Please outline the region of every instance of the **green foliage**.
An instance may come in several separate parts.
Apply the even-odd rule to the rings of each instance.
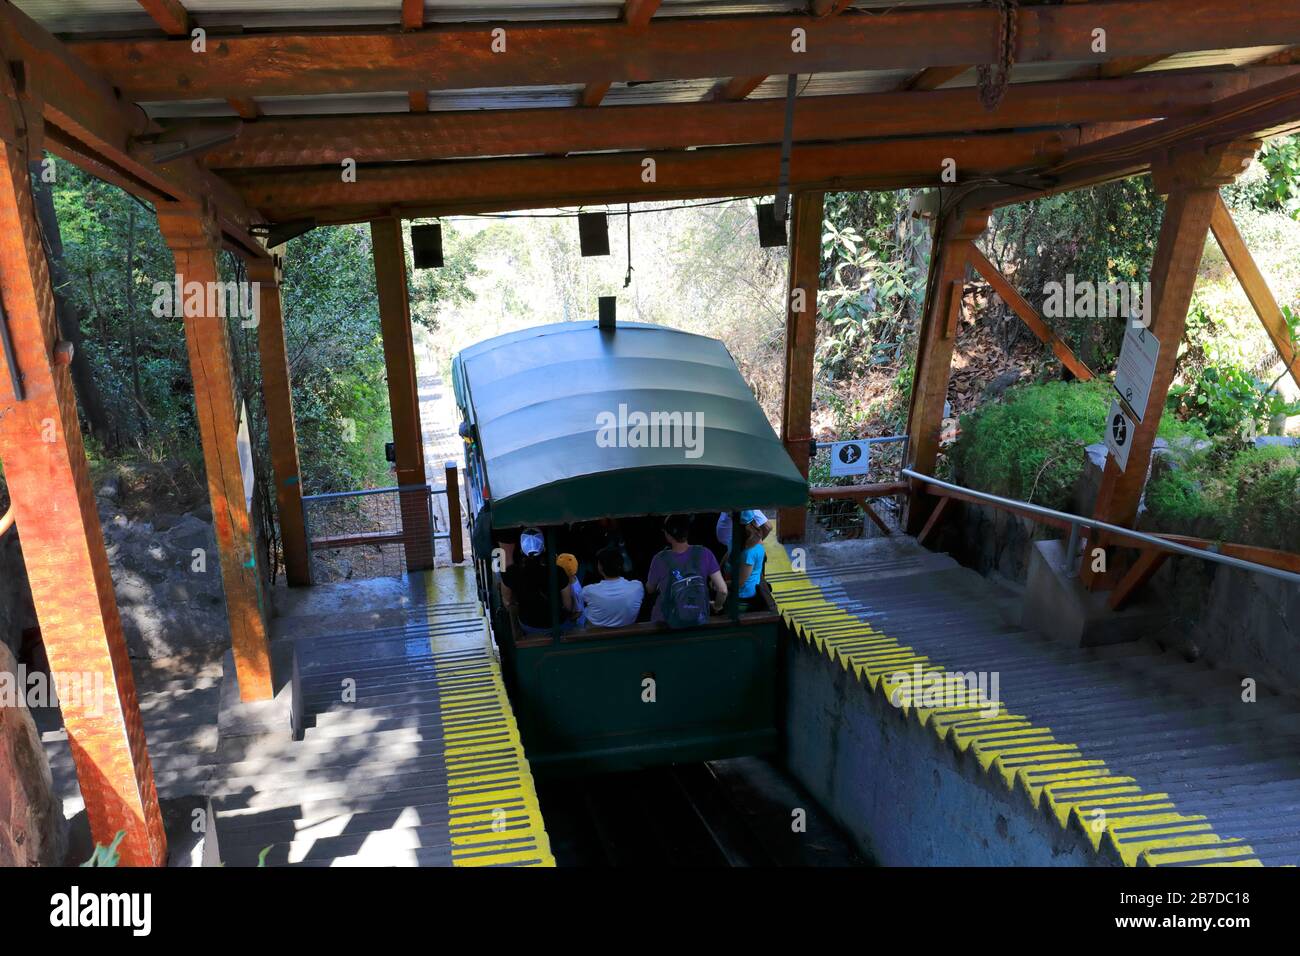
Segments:
[[[105,408],[105,437],[113,450],[130,446],[156,459],[178,460],[197,470],[200,459],[192,437],[197,433],[182,320],[152,315],[154,282],[171,283],[174,272],[171,254],[162,238],[151,208],[121,191],[60,160],[56,162],[52,192],[63,248],[62,264],[67,281],[57,289],[80,313],[84,337],[77,354],[91,365]]]
[[[1209,435],[1252,437],[1264,430],[1271,418],[1278,414],[1291,415],[1300,412],[1300,403],[1288,402],[1271,386],[1262,382],[1241,367],[1227,361],[1203,367],[1190,383],[1175,385],[1170,390],[1168,404],[1181,418],[1200,421]]]
[[[118,831],[110,845],[96,844],[90,858],[81,864],[81,867],[117,867],[120,862],[120,855],[118,849],[127,832],[123,829]]]
[[[1066,274],[1074,275],[1076,283],[1141,283],[1148,279],[1164,208],[1147,177],[1139,177],[1000,208],[990,225],[988,256],[1013,279],[1017,288],[1035,308],[1042,312],[1047,282],[1065,283]],[[1122,341],[1124,321],[1079,317],[1053,320],[1054,329],[1094,368],[1111,368]]]
[[[961,418],[961,434],[951,453],[955,477],[962,483],[979,490],[1057,508],[1065,508],[1084,461],[1084,446],[1101,440],[1111,392],[1106,384],[1095,380],[1089,383],[1050,382],[1010,388],[1003,402],[989,404]]]
[[[103,441],[92,444],[107,460],[129,453],[154,462],[181,462],[193,487],[203,488],[202,471],[183,322],[180,318],[154,316],[154,283],[173,283],[174,266],[151,207],[59,160],[52,192],[63,246],[62,264],[68,280],[59,290],[80,312],[84,342],[77,355],[90,363],[108,423]],[[386,485],[391,479],[382,448],[391,435],[370,236],[364,225],[315,229],[286,245],[283,291],[285,330],[304,484],[310,493]],[[441,306],[469,301],[477,239],[463,239],[444,224],[445,269],[408,271],[413,322],[435,331]],[[256,444],[265,462],[265,424],[256,329],[230,321],[232,352],[240,396],[248,407]],[[242,266],[231,256],[222,256],[222,280],[243,279]]]
[[[1165,466],[1155,470],[1145,492],[1147,512],[1142,524],[1151,530],[1194,534],[1198,536],[1284,550],[1295,550],[1295,542],[1300,539],[1300,451],[1281,446],[1241,448],[1232,438],[1217,440],[1211,448],[1186,457],[1174,467]]]
[[[1188,534],[1215,539],[1223,537],[1224,517],[1215,492],[1218,486],[1217,476],[1231,457],[1241,449],[1237,440],[1232,438],[1206,439],[1203,431],[1192,441],[1176,442],[1162,454],[1153,457],[1151,472],[1144,494],[1143,528],[1153,531]],[[1165,415],[1165,421],[1173,421],[1173,416]],[[1182,427],[1200,427],[1184,423]]]
[[[919,302],[925,279],[913,253],[920,236],[911,230],[907,216],[908,192],[898,193],[833,193],[826,195],[822,239],[822,286],[819,295],[818,341],[821,376],[827,380],[850,380],[873,366],[897,365],[908,350],[909,319]]]
[[[1258,155],[1258,163],[1263,167],[1264,175],[1251,177],[1236,188],[1238,205],[1246,204],[1260,211],[1279,210],[1296,219],[1300,219],[1300,136],[1290,135],[1273,138],[1266,142]]]
[[[1237,455],[1230,463],[1222,493],[1223,503],[1229,516],[1228,537],[1235,541],[1294,552],[1300,537],[1300,456],[1295,449],[1273,446],[1257,449],[1251,448]]]
[[[1018,386],[1008,390],[1003,401],[989,404],[961,418],[961,435],[950,453],[956,478],[962,484],[994,494],[1067,510],[1074,486],[1085,464],[1085,446],[1103,441],[1106,416],[1114,393],[1106,382],[1095,379],[1090,382],[1050,382]],[[1197,424],[1180,422],[1169,415],[1162,420],[1159,435],[1170,441],[1203,439],[1204,433]]]

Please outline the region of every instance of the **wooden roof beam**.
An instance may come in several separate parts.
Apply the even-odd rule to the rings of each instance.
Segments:
[[[68,51],[66,47],[10,3],[0,4],[0,44],[5,58],[22,77],[21,98],[44,125],[42,146],[152,202],[167,201],[208,204],[216,210],[226,240],[251,254],[265,255],[265,250],[247,232],[254,215],[224,181],[188,158],[165,164],[152,163],[133,149],[134,138],[156,131],[142,110],[121,101],[105,80]]]
[[[196,54],[180,39],[99,39],[69,45],[133,101],[379,92],[414,88],[443,89],[600,82],[616,77],[634,81],[846,71],[862,68],[920,70],[932,66],[993,61],[999,12],[989,5],[894,8],[870,15],[850,13],[820,20],[801,15],[655,18],[643,31],[631,31],[626,24],[588,21],[506,24],[510,53],[493,54],[487,25],[458,25],[411,32],[260,32],[223,37],[208,35],[208,53]],[[1300,45],[1300,7],[1291,0],[1254,0],[1249,4],[1225,4],[1218,0],[1108,0],[1104,3],[1020,7],[1017,63],[1091,61],[1273,43]],[[1106,54],[1092,53],[1092,32],[1106,28],[1110,47]],[[791,30],[806,30],[806,52],[791,50]]]
[[[137,0],[140,6],[146,11],[165,33],[174,36],[188,35],[191,29],[189,14],[179,0]]]
[[[136,0],[154,20],[164,32],[171,36],[189,36],[192,24],[190,15],[179,0]],[[240,118],[249,120],[256,119],[261,115],[261,110],[253,98],[230,97],[226,100]]]
[[[341,183],[336,169],[302,170],[227,174],[231,184],[272,222],[314,217],[323,222],[358,221],[396,209],[409,216],[552,207],[557,205],[768,194],[776,188],[780,146],[769,145],[543,158],[410,163],[359,168],[356,183]],[[1074,130],[1005,134],[925,137],[803,146],[791,156],[791,189],[846,189],[895,188],[937,184],[944,158],[954,158],[965,176],[994,176],[1051,164],[1078,140]],[[645,161],[654,160],[654,180],[644,182]]]
[[[1054,182],[1046,189],[1003,187],[981,188],[967,195],[966,202],[1001,206],[1144,174],[1173,154],[1199,154],[1223,145],[1300,131],[1300,69],[1283,67],[1283,77],[1220,100],[1189,116],[1173,117],[1087,142],[1069,150],[1064,158],[1040,171]]]
[[[414,31],[423,29],[425,24],[425,5],[424,0],[402,0],[401,19],[401,27],[403,31]],[[410,112],[416,113],[428,112],[428,93],[425,88],[411,89],[408,93],[408,105]]]
[[[930,91],[935,90],[973,68],[968,64],[961,65],[929,67],[920,71],[903,84],[901,89],[912,91]]]
[[[529,154],[555,154],[627,149],[661,149],[775,142],[782,128],[784,102],[776,98],[746,101],[614,106],[599,110],[543,109],[445,111],[417,116],[397,113],[349,117],[272,117],[244,127],[237,140],[207,152],[203,162],[213,168],[334,165],[349,156],[362,164]],[[1276,69],[1180,72],[1105,81],[1013,85],[992,114],[980,107],[977,89],[970,88],[921,93],[882,93],[808,97],[801,101],[794,119],[794,137],[799,143],[903,135],[931,135],[951,130],[993,130],[1160,118],[1196,110],[1216,100],[1246,90],[1256,75],[1276,77]],[[217,130],[217,121],[177,124],[176,131]]]
[[[401,0],[401,23],[402,29],[407,31],[423,29],[425,23],[425,5],[424,0]]]
[[[632,30],[642,30],[647,26],[661,4],[662,0],[625,0],[622,17],[623,22]],[[612,81],[602,80],[587,83],[581,95],[580,104],[584,107],[598,107],[612,86]]]
[[[769,74],[752,74],[731,77],[716,86],[711,94],[712,99],[722,101],[735,101],[745,99],[768,78]],[[848,8],[852,0],[809,0],[809,15],[819,19],[835,16]]]

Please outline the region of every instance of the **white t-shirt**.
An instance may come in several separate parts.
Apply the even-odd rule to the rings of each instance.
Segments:
[[[583,590],[588,626],[609,628],[626,626],[635,622],[644,597],[644,585],[639,580],[629,580],[619,577],[587,585]]]

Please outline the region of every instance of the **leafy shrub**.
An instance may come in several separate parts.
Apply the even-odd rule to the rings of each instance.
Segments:
[[[1193,534],[1211,538],[1222,537],[1222,514],[1215,492],[1215,484],[1206,464],[1206,456],[1200,454],[1193,460],[1184,459],[1175,466],[1171,466],[1162,459],[1154,466],[1144,496],[1146,511],[1142,520],[1144,530],[1171,533]]]
[[[1084,460],[1084,447],[1101,440],[1112,391],[1104,382],[1051,382],[1010,388],[1002,402],[987,405],[961,418],[961,435],[951,453],[957,481],[979,490],[1057,508],[1066,507]]]
[[[1236,456],[1228,466],[1224,505],[1229,517],[1228,538],[1234,541],[1295,552],[1300,543],[1300,456],[1295,449],[1277,446],[1249,449]]]
[[[1280,210],[1294,218],[1300,219],[1300,137],[1289,135],[1275,138],[1265,143],[1258,156],[1258,161],[1267,174],[1256,178],[1241,187],[1246,201],[1257,210]]]
[[[1060,509],[1068,509],[1072,491],[1084,467],[1084,447],[1103,441],[1106,418],[1114,393],[1107,382],[1097,379],[1090,382],[1050,382],[1010,388],[1001,402],[989,404],[961,418],[961,435],[950,453],[957,481],[976,489]],[[1180,422],[1173,416],[1163,416],[1157,435],[1172,443],[1188,444],[1205,438],[1204,429],[1196,422]]]
[[[1227,361],[1205,366],[1190,383],[1170,388],[1169,405],[1181,418],[1194,417],[1204,423],[1205,431],[1212,436],[1222,435],[1251,437],[1262,431],[1272,417],[1278,414],[1295,414],[1300,408],[1300,403],[1287,403],[1274,388],[1251,375],[1248,370]]]

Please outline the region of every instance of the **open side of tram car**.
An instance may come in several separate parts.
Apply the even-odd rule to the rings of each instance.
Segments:
[[[499,336],[466,349],[453,362],[453,383],[464,420],[471,537],[480,592],[490,615],[531,766],[539,773],[618,770],[771,751],[778,740],[778,645],[782,626],[765,584],[761,589],[767,609],[740,613],[734,583],[740,549],[733,544],[731,568],[723,567],[731,595],[726,612],[695,628],[675,629],[644,622],[621,628],[561,631],[557,623],[549,634],[523,633],[503,601],[492,555],[497,543],[530,526],[544,530],[552,579],[552,605],[560,585],[555,563],[557,530],[581,522],[731,511],[737,537],[739,509],[803,505],[808,485],[794,466],[721,341],[659,326],[632,323],[605,330],[588,321],[548,325]],[[637,430],[639,412],[660,429]]]

